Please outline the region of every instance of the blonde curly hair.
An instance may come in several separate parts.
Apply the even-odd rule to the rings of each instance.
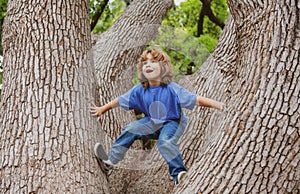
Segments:
[[[150,48],[150,49],[145,50],[142,54],[139,60],[139,62],[137,66],[138,74],[138,78],[140,81],[140,82],[144,87],[146,90],[149,86],[149,83],[142,71],[143,66],[143,62],[148,60],[147,56],[150,54],[152,55],[152,59],[157,60],[161,68],[161,84],[162,86],[166,86],[168,84],[173,81],[174,77],[173,69],[170,58],[167,54],[162,51],[162,50],[154,48]]]

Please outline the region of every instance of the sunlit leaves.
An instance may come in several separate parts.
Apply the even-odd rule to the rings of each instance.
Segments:
[[[127,6],[126,2],[123,0],[110,0],[103,13],[99,19],[97,24],[95,28],[93,29],[93,33],[101,33],[107,30],[113,23],[122,13],[126,8]],[[92,18],[94,14],[98,11],[99,11],[101,4],[103,0],[91,0],[90,3],[90,18]]]

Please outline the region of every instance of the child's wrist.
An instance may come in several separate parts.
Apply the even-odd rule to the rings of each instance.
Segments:
[[[222,111],[224,107],[224,103],[212,100],[212,107]]]

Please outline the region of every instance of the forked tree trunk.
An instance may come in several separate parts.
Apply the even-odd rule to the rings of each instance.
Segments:
[[[91,42],[89,18],[89,1],[76,0],[32,1],[15,1],[11,0],[8,4],[8,10],[4,25],[3,40],[4,59],[3,90],[1,104],[0,129],[1,138],[0,143],[0,193],[108,193],[107,179],[100,169],[92,152],[95,141],[103,136],[96,129],[97,122],[90,117],[89,108],[94,99],[96,86],[91,47]]]
[[[143,23],[148,20],[150,24],[159,24],[164,13],[170,6],[169,1],[155,0],[140,0],[133,3],[108,32],[103,34],[94,49],[96,72],[100,87],[97,93],[94,73],[89,53],[90,45],[87,2],[51,2],[48,6],[41,3],[26,5],[22,2],[11,1],[4,31],[4,70],[3,91],[1,105],[1,139],[0,143],[1,155],[1,193],[57,192],[76,193],[109,193],[107,186],[111,187],[111,193],[278,193],[299,193],[300,158],[299,149],[299,115],[300,109],[299,56],[300,34],[299,1],[293,0],[288,2],[276,1],[243,0],[236,2],[228,1],[232,16],[229,19],[216,49],[197,73],[181,80],[180,84],[198,94],[225,102],[228,106],[224,112],[209,109],[197,108],[193,111],[187,112],[190,119],[187,129],[180,141],[180,146],[189,171],[184,182],[175,188],[169,177],[166,166],[158,156],[157,150],[153,149],[151,154],[145,153],[146,162],[142,165],[142,158],[129,158],[132,164],[125,163],[110,173],[108,184],[91,153],[91,149],[96,140],[111,143],[110,139],[114,138],[122,126],[129,121],[128,114],[116,109],[103,118],[100,127],[89,115],[89,104],[94,101],[93,96],[100,94],[100,104],[121,94],[131,86],[124,79],[132,72],[127,68],[134,65],[146,42],[151,39],[153,32],[145,31]],[[142,27],[127,33],[132,23]],[[139,43],[142,37],[148,37]]]

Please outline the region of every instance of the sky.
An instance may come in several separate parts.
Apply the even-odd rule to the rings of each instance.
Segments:
[[[175,0],[175,4],[178,5],[182,2],[186,0]]]

